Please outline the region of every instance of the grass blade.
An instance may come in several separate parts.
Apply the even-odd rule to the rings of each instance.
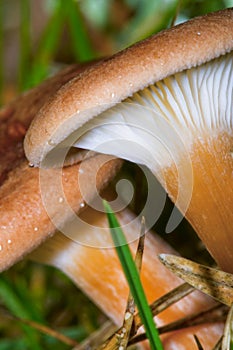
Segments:
[[[17,317],[22,318],[31,318],[31,314],[29,310],[27,308],[27,304],[25,305],[18,296],[16,292],[8,281],[2,277],[1,276],[0,283],[0,296],[4,303],[7,307],[12,313],[14,315]],[[22,324],[21,325],[25,333],[25,340],[30,347],[31,348],[36,350],[40,350],[41,348],[39,344],[39,339],[38,332],[26,325]]]
[[[132,256],[125,237],[114,214],[111,209],[110,205],[104,200],[104,205],[107,215],[110,229],[113,241],[125,275],[128,282],[129,287],[139,311],[140,316],[142,320],[148,339],[150,343],[151,349],[156,350],[162,350],[163,348],[161,341],[159,337],[158,331],[155,325],[152,314],[145,295],[140,279],[138,271],[136,267]]]
[[[27,86],[26,80],[25,78],[28,74],[28,68],[30,64],[31,43],[30,32],[30,26],[31,22],[30,13],[30,5],[29,0],[21,0],[20,3],[20,55],[20,59],[18,73],[18,77],[19,83],[18,81],[20,91],[26,90]]]
[[[88,36],[85,30],[85,28],[79,8],[79,4],[72,0],[64,2],[66,12],[72,40],[72,45],[76,59],[81,62],[87,61],[93,59],[95,55],[93,50]]]
[[[65,15],[62,7],[63,3],[61,0],[57,0],[56,7],[40,39],[40,42],[34,56],[33,64],[27,77],[27,81],[25,83],[28,88],[32,87],[40,83],[44,79],[48,76],[50,64],[54,56],[58,46],[61,34],[65,19]]]

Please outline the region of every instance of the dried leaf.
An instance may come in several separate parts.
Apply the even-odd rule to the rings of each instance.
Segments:
[[[162,263],[168,268],[175,274],[197,289],[201,290],[201,291],[217,300],[226,305],[230,307],[233,302],[233,275],[216,269],[208,267],[174,255],[166,254],[161,254],[159,257]]]

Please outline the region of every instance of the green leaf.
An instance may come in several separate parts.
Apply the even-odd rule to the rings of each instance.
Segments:
[[[132,295],[138,308],[139,313],[143,324],[145,328],[146,334],[150,343],[151,349],[156,350],[162,350],[163,348],[161,341],[159,337],[158,331],[155,325],[152,314],[145,295],[144,289],[143,289],[138,271],[136,267],[124,234],[118,223],[117,219],[108,203],[104,201],[105,210],[107,214],[110,230],[114,244],[129,286]]]

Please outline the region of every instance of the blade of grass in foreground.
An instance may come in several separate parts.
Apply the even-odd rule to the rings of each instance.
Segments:
[[[145,295],[144,290],[141,283],[138,271],[136,267],[132,256],[125,237],[123,232],[109,204],[104,200],[104,205],[107,215],[109,223],[110,230],[115,247],[119,258],[131,292],[134,298],[136,304],[146,332],[147,337],[150,343],[151,350],[162,350],[163,348],[157,329],[154,322],[152,314]]]

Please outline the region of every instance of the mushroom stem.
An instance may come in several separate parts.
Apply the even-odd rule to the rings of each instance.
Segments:
[[[74,282],[91,299],[114,321],[116,325],[121,326],[128,295],[128,287],[115,251],[114,247],[111,247],[112,243],[110,234],[107,230],[102,232],[101,227],[107,227],[107,221],[105,215],[90,208],[86,208],[82,216],[83,219],[89,218],[89,224],[96,228],[94,236],[96,247],[89,246],[74,242],[63,235],[58,233],[47,241],[31,254],[30,258],[34,260],[52,265],[57,267],[66,273]],[[160,263],[157,256],[159,252],[176,252],[157,235],[149,231],[146,235],[144,252],[141,275],[142,281],[148,300],[150,303],[157,299],[181,283],[180,279],[176,277]],[[202,293],[196,291],[178,302],[157,316],[155,320],[158,326],[163,325],[183,317],[210,307],[214,302]],[[135,232],[139,232],[140,228],[139,222],[134,220],[134,216],[129,211],[125,210],[118,215],[119,222],[123,227],[130,221],[131,225],[127,227],[126,235],[134,254],[138,243],[135,239]],[[205,343],[211,342],[212,344],[217,341],[222,331],[222,325],[209,324],[196,327],[195,330],[199,330],[200,334],[205,334],[207,328],[212,337],[211,341],[208,337]],[[185,333],[185,340],[188,349],[194,348],[194,339],[187,339]],[[79,232],[77,226],[77,237],[81,235],[89,235],[88,225],[85,232]],[[166,344],[166,338],[170,339],[172,336],[164,335],[163,338]],[[97,248],[107,244],[110,248]]]
[[[201,142],[197,142],[194,146],[191,154],[193,177],[193,187],[191,200],[185,215],[188,220],[192,225],[219,265],[225,271],[233,273],[233,237],[232,233],[233,213],[233,161],[231,153],[232,139],[232,135],[225,133],[220,133],[218,137],[212,138],[210,136]],[[168,192],[172,199],[176,202],[177,194],[177,170],[171,167],[164,170]]]

